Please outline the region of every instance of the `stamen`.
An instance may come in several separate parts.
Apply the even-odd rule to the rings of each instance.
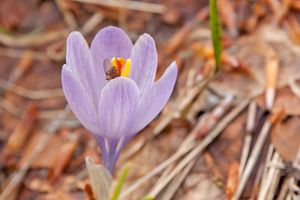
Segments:
[[[127,59],[124,68],[123,66],[122,75],[120,76],[127,77],[128,77],[130,73],[131,61],[130,59]]]

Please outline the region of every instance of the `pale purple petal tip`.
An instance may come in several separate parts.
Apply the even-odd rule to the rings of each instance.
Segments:
[[[163,108],[169,99],[173,91],[177,77],[178,70],[177,67],[176,62],[173,62],[166,70],[162,77],[150,87],[148,91],[141,97],[137,111],[129,132],[132,136],[137,133],[152,121],[159,113]]]
[[[135,43],[131,53],[131,58],[132,64],[131,68],[130,77],[131,78],[135,81],[138,86],[140,91],[140,95],[143,96],[144,92],[146,92],[154,82],[156,74],[157,64],[157,55],[155,43],[153,39],[150,35],[146,34],[143,34]]]
[[[74,75],[70,67],[66,65],[64,65],[62,69],[62,74],[61,78],[62,82],[62,87],[66,98],[70,106],[70,107],[74,114],[77,118],[82,124],[85,128],[94,133],[101,134],[100,131],[100,127],[98,117],[95,109],[91,101],[84,88],[77,78]]]
[[[101,90],[104,86],[98,84],[99,75],[96,75],[95,72],[89,48],[87,43],[81,33],[74,31],[69,36],[67,40],[67,44],[66,59],[67,64],[72,70],[74,75],[81,83],[91,100],[95,107],[97,109],[100,94]],[[103,75],[102,79],[105,80],[105,76]]]

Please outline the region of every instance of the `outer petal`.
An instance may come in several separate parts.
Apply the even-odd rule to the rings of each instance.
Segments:
[[[126,136],[127,131],[133,119],[139,100],[139,91],[137,86],[134,81],[128,78],[124,77],[119,77],[110,81],[104,88],[101,93],[99,108],[99,112],[101,125],[104,136],[108,139],[121,139],[122,136]]]
[[[130,137],[137,133],[147,125],[155,118],[165,105],[169,99],[173,91],[174,86],[176,81],[178,71],[177,66],[174,61],[166,70],[162,77],[150,87],[148,91],[141,97],[136,113],[134,120],[129,131]]]
[[[139,38],[135,44],[131,53],[131,59],[132,63],[131,67],[130,78],[131,78],[135,81],[138,86],[140,91],[140,95],[143,96],[144,92],[148,90],[150,86],[154,83],[156,74],[157,64],[157,54],[154,40],[151,36],[147,34],[143,34],[143,35],[139,37]]]
[[[110,26],[100,30],[95,37],[92,42],[90,49],[92,57],[93,62],[95,67],[95,72],[98,77],[97,81],[97,85],[102,88],[107,84],[105,73],[103,67],[103,63],[104,59],[108,58],[109,59],[122,57],[127,60],[130,56],[130,54],[132,47],[132,43],[129,37],[125,33],[124,31],[119,28]]]
[[[82,124],[83,126],[91,132],[97,134],[101,134],[100,130],[99,121],[96,111],[81,83],[79,81],[75,76],[70,68],[66,65],[64,65],[62,71],[62,87],[66,98],[74,114],[77,118]]]
[[[72,32],[69,36],[67,40],[67,45],[66,60],[67,64],[72,70],[75,76],[80,81],[84,88],[87,93],[90,97],[96,108],[98,105],[101,88],[97,87],[96,82],[96,77],[94,71],[93,63],[91,59],[89,48],[87,43],[81,34],[82,33],[76,32]]]

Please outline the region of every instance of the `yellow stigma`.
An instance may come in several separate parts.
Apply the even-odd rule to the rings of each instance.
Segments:
[[[124,67],[123,68],[121,76],[126,77],[128,77],[130,73],[131,61],[130,59],[127,59]]]

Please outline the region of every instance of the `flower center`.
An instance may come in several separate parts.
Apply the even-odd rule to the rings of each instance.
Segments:
[[[107,77],[106,80],[110,81],[110,80],[120,76],[127,77],[128,77],[130,72],[131,60],[129,59],[125,60],[121,57],[122,58],[112,58],[111,60],[107,59],[105,59],[103,65],[106,76]]]

